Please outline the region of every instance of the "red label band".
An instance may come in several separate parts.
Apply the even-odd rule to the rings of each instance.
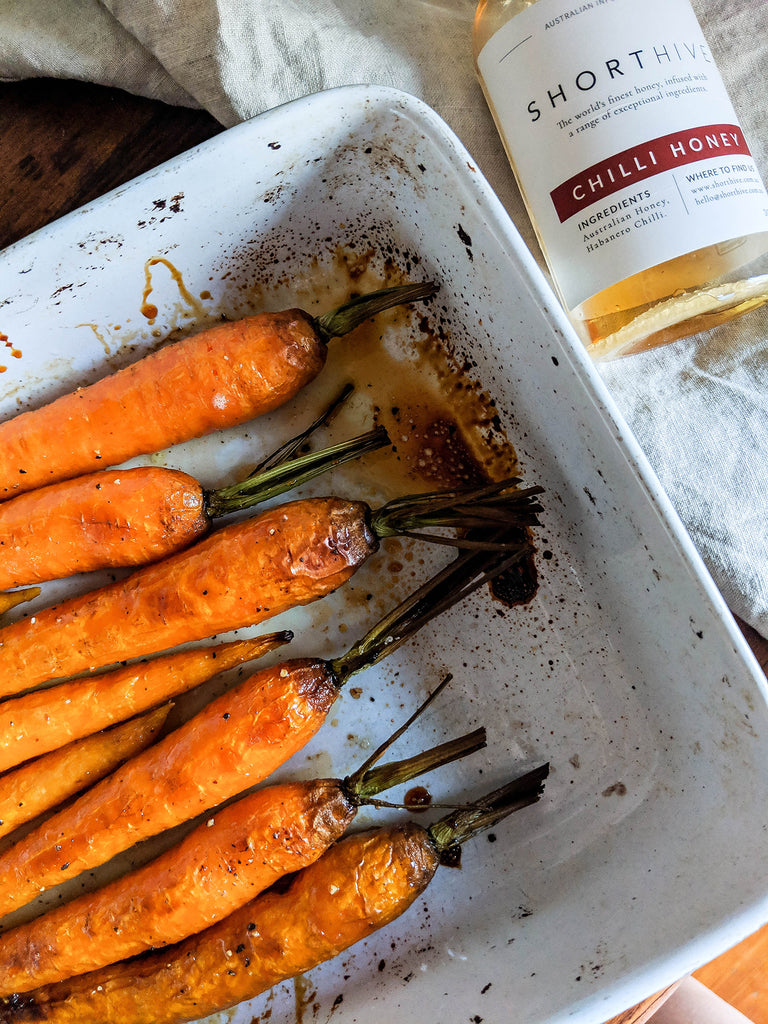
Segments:
[[[561,223],[598,202],[624,189],[664,171],[711,158],[733,155],[751,155],[739,125],[718,124],[672,133],[631,148],[593,165],[564,182],[552,191],[550,195]]]

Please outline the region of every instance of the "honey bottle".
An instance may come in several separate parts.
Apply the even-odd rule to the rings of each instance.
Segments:
[[[596,359],[611,358],[647,349],[714,326],[768,302],[768,276],[763,258],[768,252],[768,195],[695,14],[687,0],[479,0],[473,34],[475,66],[560,299],[585,345]]]

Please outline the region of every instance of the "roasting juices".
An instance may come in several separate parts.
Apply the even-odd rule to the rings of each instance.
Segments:
[[[477,71],[560,298],[582,340],[595,358],[610,358],[656,346],[722,323],[768,301],[768,275],[763,273],[761,257],[768,253],[768,194],[689,0],[480,0],[475,17],[474,52]]]

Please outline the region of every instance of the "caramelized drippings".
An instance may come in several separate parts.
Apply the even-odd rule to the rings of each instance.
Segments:
[[[166,267],[178,289],[181,299],[189,307],[191,314],[201,319],[206,318],[206,311],[199,301],[188,290],[178,269],[168,260],[162,257],[152,257],[145,262],[144,269],[145,281],[140,308],[140,312],[148,321],[150,325],[154,323],[158,313],[158,307],[154,304],[149,302],[149,297],[153,290],[151,267],[162,265]]]
[[[424,786],[414,786],[405,794],[404,801],[405,806],[413,813],[423,813],[430,807],[432,800],[431,794]]]

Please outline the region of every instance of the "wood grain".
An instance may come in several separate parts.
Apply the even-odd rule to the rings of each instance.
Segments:
[[[18,83],[0,83],[0,249],[78,207],[220,132],[222,127],[205,112],[168,106],[114,90],[77,82],[54,82],[42,79]],[[697,978],[757,1024],[768,1024],[768,926],[695,973]],[[647,1019],[663,998],[661,992],[613,1019],[612,1024],[634,1024]],[[768,642],[747,626],[739,624],[764,671],[768,668]]]
[[[0,85],[0,249],[78,207],[218,133],[222,128],[208,113],[166,105],[86,83],[37,80]]]

